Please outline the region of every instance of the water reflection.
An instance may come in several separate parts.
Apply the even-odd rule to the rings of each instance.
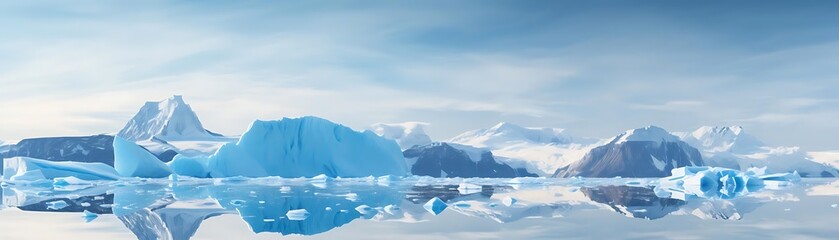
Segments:
[[[511,184],[486,180],[467,185],[448,182],[402,181],[385,182],[352,180],[318,181],[264,179],[254,180],[159,182],[102,182],[68,188],[48,185],[22,186],[7,185],[2,188],[3,207],[14,207],[24,211],[55,212],[88,212],[98,214],[113,214],[139,239],[190,239],[205,220],[226,214],[239,216],[254,233],[268,232],[281,234],[314,235],[326,232],[360,219],[368,221],[393,221],[410,223],[432,220],[436,217],[421,206],[435,197],[449,205],[446,211],[507,224],[527,218],[571,217],[585,211],[612,211],[628,217],[653,220],[665,218],[671,215],[689,215],[708,220],[739,220],[765,203],[781,199],[770,191],[749,193],[730,199],[678,199],[663,197],[651,186],[628,186],[623,183],[600,183],[592,185],[564,182],[533,184]],[[308,215],[290,217],[300,210],[305,210]]]

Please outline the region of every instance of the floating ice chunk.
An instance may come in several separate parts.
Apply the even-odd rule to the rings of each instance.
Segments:
[[[287,186],[281,186],[280,188],[280,192],[285,193],[290,193],[291,191],[291,187]]]
[[[56,186],[80,185],[87,185],[91,184],[90,182],[83,180],[73,176],[72,176],[67,177],[53,178],[53,185]]]
[[[832,208],[835,208],[839,207],[839,204],[834,204],[830,205]]]
[[[15,157],[2,160],[3,164],[3,179],[9,181],[26,181],[49,180],[65,177],[74,177],[84,180],[115,180],[120,178],[118,173],[111,167],[103,163],[62,162],[55,162],[46,160],[24,157]]]
[[[457,202],[452,205],[459,208],[470,208],[471,206],[472,205],[466,202],[464,202],[460,201],[462,202]]]
[[[355,202],[358,201],[358,195],[355,193],[349,193],[343,196],[345,196],[345,199]]]
[[[401,211],[400,207],[396,206],[391,204],[392,205],[389,205],[385,206],[383,210],[387,213],[393,215],[394,215],[398,212]]]
[[[442,212],[447,208],[447,204],[435,196],[434,198],[430,199],[427,203],[423,205],[424,209],[425,209],[429,212],[435,215],[439,215]]]
[[[466,195],[476,193],[478,193],[482,191],[482,186],[468,183],[460,183],[457,189],[460,194]]]
[[[86,223],[88,223],[92,221],[97,218],[98,218],[99,215],[95,213],[91,212],[87,210],[84,210],[83,213],[83,219],[84,219]]]
[[[361,205],[357,207],[356,206],[355,210],[363,215],[367,215],[373,213],[374,211],[374,209],[367,205]]]
[[[56,210],[60,210],[68,206],[69,206],[65,201],[61,200],[57,200],[57,201],[48,202],[46,203],[47,207],[47,209]]]
[[[310,213],[305,209],[298,209],[296,210],[289,210],[286,215],[286,217],[290,220],[297,221],[301,221],[307,219],[310,215]]]
[[[784,186],[801,179],[797,172],[791,173],[765,175],[753,175],[762,171],[758,170],[749,170],[749,172],[741,172],[736,170],[716,167],[683,167],[671,170],[672,176],[663,178],[658,180],[658,184],[654,190],[657,196],[663,197],[668,195],[665,191],[669,192],[670,198],[673,198],[685,200],[689,197],[715,198],[728,199],[733,198],[738,194],[745,192],[751,192],[767,186]]]
[[[91,204],[87,202],[83,202],[83,203],[78,204],[83,207],[90,207],[91,205]]]
[[[114,167],[121,176],[128,177],[155,178],[161,178],[168,177],[173,171],[164,163],[151,153],[145,149],[134,143],[128,141],[119,137],[115,137],[113,145],[114,149]]]
[[[509,207],[517,203],[518,200],[514,198],[507,196],[501,200],[502,204]]]

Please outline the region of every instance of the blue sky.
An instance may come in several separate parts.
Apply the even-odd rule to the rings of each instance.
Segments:
[[[608,137],[628,129],[654,124],[672,131],[688,131],[702,125],[740,125],[771,144],[801,146],[809,150],[839,149],[837,120],[839,111],[839,18],[835,17],[839,4],[827,1],[347,1],[333,2],[301,1],[144,1],[116,3],[108,1],[38,2],[0,2],[0,108],[0,140],[40,136],[79,135],[118,131],[145,101],[163,99],[174,94],[183,94],[210,130],[239,135],[253,119],[273,119],[314,114],[359,129],[376,122],[424,121],[433,124],[427,129],[434,139],[445,139],[470,129],[488,127],[502,120],[528,126],[562,127],[579,136]]]

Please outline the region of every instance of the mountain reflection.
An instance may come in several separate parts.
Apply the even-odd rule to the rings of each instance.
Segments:
[[[694,199],[684,200],[662,197],[656,194],[652,187],[616,185],[590,186],[544,185],[513,185],[497,182],[489,184],[471,185],[467,188],[450,183],[424,184],[408,182],[385,185],[368,182],[309,182],[302,180],[293,183],[251,182],[159,182],[109,183],[84,185],[71,189],[49,186],[4,186],[2,190],[4,207],[15,207],[24,211],[57,212],[89,212],[99,214],[113,214],[139,239],[191,239],[205,220],[225,214],[238,215],[256,233],[268,232],[282,234],[313,235],[326,232],[356,220],[381,221],[418,222],[435,218],[422,206],[436,197],[449,205],[445,211],[472,217],[489,219],[501,223],[508,223],[527,218],[552,218],[608,209],[629,217],[654,220],[678,213],[704,219],[738,220],[774,197],[740,196],[734,199]]]

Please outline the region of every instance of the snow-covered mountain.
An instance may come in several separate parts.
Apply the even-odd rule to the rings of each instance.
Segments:
[[[118,136],[130,141],[137,141],[148,140],[154,138],[158,138],[166,141],[184,139],[193,140],[211,138],[221,136],[205,129],[200,121],[189,105],[184,102],[183,98],[179,94],[159,102],[147,102],[140,110],[125,126],[117,135]]]
[[[762,142],[757,138],[747,133],[743,128],[738,126],[718,127],[703,126],[690,133],[679,133],[681,139],[700,150],[707,165],[745,170],[751,167],[766,167],[767,173],[777,173],[798,171],[802,176],[819,177],[834,177],[839,176],[837,169],[826,164],[812,161],[808,154],[797,147],[770,146]]]
[[[96,135],[92,136],[72,137],[51,137],[24,139],[15,144],[5,145],[3,151],[0,151],[0,157],[6,158],[17,157],[28,157],[53,161],[99,162],[104,164],[113,165],[114,159],[112,144],[114,137],[109,135]]]
[[[431,138],[424,132],[424,126],[428,126],[428,123],[416,122],[406,122],[402,123],[378,123],[371,126],[370,129],[378,135],[386,138],[395,140],[403,151],[415,146],[419,146],[428,144],[432,142]]]
[[[564,129],[554,128],[543,128],[523,127],[510,123],[502,122],[490,128],[469,131],[459,135],[447,141],[460,144],[490,149],[497,159],[516,168],[525,168],[530,172],[545,176],[551,174],[558,168],[565,166],[582,158],[595,143],[595,139],[574,138],[567,134]]]
[[[839,167],[839,151],[819,151],[817,152],[808,152],[807,154],[809,158],[816,162],[828,164],[834,167]]]
[[[663,129],[655,126],[647,127],[629,130],[613,138],[609,143],[592,149],[583,159],[568,166],[556,170],[553,177],[571,177],[575,176],[588,177],[662,177],[669,176],[672,169],[687,166],[703,166],[704,162],[699,151]]]
[[[472,177],[493,178],[534,177],[537,176],[521,168],[514,168],[507,164],[497,161],[490,150],[451,143],[440,143],[439,142],[414,147],[404,151],[403,154],[413,175],[440,177],[457,177],[468,178]]]

